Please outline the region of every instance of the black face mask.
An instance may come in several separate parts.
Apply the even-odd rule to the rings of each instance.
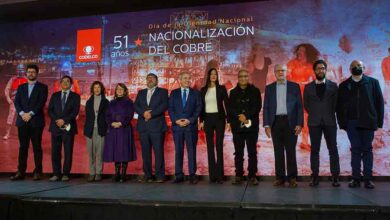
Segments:
[[[362,75],[363,71],[362,67],[356,66],[352,68],[352,75],[358,76]]]

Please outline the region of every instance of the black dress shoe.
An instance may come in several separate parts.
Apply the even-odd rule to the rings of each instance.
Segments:
[[[216,182],[218,184],[223,184],[224,183],[223,179],[217,179]]]
[[[25,177],[25,175],[19,172],[18,171],[15,175],[10,177],[11,182],[12,181],[23,180]]]
[[[361,186],[360,183],[360,181],[358,180],[353,179],[348,185],[350,188],[356,188]]]
[[[368,189],[374,189],[375,187],[375,186],[372,181],[368,180],[366,180],[364,184],[364,187]]]
[[[195,175],[189,178],[191,179],[189,180],[190,184],[197,184],[199,180],[197,176]]]
[[[332,177],[332,186],[335,187],[340,187],[339,178],[337,177]]]
[[[319,177],[317,176],[312,176],[311,183],[310,181],[309,186],[314,187],[318,186],[319,184]]]
[[[143,183],[152,183],[153,181],[153,179],[152,178],[144,177],[139,179],[138,178],[138,182]]]
[[[217,179],[212,177],[210,177],[209,180],[210,183],[216,183]]]
[[[41,173],[34,173],[33,176],[33,180],[36,181],[40,180],[41,178]]]
[[[184,178],[175,178],[173,182],[174,184],[178,184],[179,183],[184,182]]]
[[[250,176],[249,181],[251,184],[251,185],[255,186],[259,184],[259,183],[256,177],[251,177]]]
[[[232,183],[233,185],[237,185],[241,184],[242,180],[242,177],[237,176],[233,178],[235,179],[232,180]]]

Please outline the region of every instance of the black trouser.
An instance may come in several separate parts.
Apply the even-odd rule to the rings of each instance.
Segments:
[[[311,153],[310,158],[311,164],[312,176],[319,176],[319,157],[321,142],[322,134],[324,134],[325,139],[327,147],[329,152],[330,162],[330,167],[331,173],[333,177],[338,177],[340,173],[339,157],[338,153],[336,137],[337,137],[337,126],[329,126],[322,125],[318,126],[309,126],[309,131],[311,143]]]
[[[44,127],[32,127],[30,124],[26,123],[22,126],[18,127],[18,135],[20,146],[19,150],[18,163],[18,171],[23,175],[25,174],[27,166],[28,152],[30,139],[33,147],[34,157],[35,166],[34,173],[42,173],[42,148],[41,144],[42,140],[42,135]]]
[[[233,132],[233,140],[235,151],[234,156],[235,154],[235,160],[236,176],[238,177],[242,177],[244,173],[243,171],[244,153],[245,143],[246,143],[248,155],[248,177],[255,177],[257,172],[257,151],[256,146],[258,138],[258,131],[254,131],[256,132],[242,132],[244,133]]]
[[[290,127],[287,116],[276,116],[274,123],[271,130],[271,134],[274,147],[275,163],[275,169],[276,179],[284,181],[286,177],[285,160],[285,154],[286,152],[287,166],[287,175],[288,179],[295,178],[297,177],[296,147],[297,137],[294,133],[294,129]]]
[[[211,181],[222,180],[224,176],[224,172],[223,149],[223,144],[225,127],[226,123],[224,118],[220,118],[218,113],[206,113],[204,120],[204,129],[206,136],[207,147],[208,157],[209,177]],[[215,158],[215,150],[216,152],[217,158]],[[214,133],[215,135],[215,143],[214,140]]]
[[[145,132],[140,134],[140,141],[142,149],[143,166],[143,170],[146,178],[152,178],[152,149],[154,150],[155,160],[155,173],[157,179],[165,179],[165,169],[164,150],[164,146],[165,132]]]
[[[64,132],[65,133],[57,134],[52,134],[51,138],[52,146],[52,160],[53,174],[56,176],[61,176],[61,173],[64,175],[68,176],[70,173],[71,168],[72,164],[72,159],[74,140],[74,134],[68,134]],[[62,144],[64,147],[64,157],[63,172],[61,172],[61,154],[62,148]]]

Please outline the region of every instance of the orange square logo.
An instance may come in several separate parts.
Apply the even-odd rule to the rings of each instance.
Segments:
[[[97,28],[99,29],[95,29],[79,30],[77,32],[77,36],[76,57],[76,62],[85,62],[100,61],[101,57],[101,32],[102,34],[101,28]]]

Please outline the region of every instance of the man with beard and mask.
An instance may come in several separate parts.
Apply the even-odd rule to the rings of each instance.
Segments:
[[[338,123],[340,128],[346,130],[351,146],[352,181],[348,184],[350,188],[360,187],[361,173],[361,163],[363,160],[363,178],[365,188],[372,189],[376,186],[372,182],[372,176],[373,160],[372,145],[375,130],[383,127],[384,109],[384,100],[378,80],[363,74],[365,68],[362,61],[354,60],[350,65],[351,76],[340,84],[338,93],[337,110],[337,115]]]
[[[35,167],[33,174],[33,180],[38,180],[41,178],[42,170],[42,145],[41,147],[43,129],[45,125],[44,108],[48,95],[48,86],[37,81],[39,70],[38,65],[32,64],[27,66],[26,74],[28,82],[19,86],[17,90],[14,103],[17,114],[16,126],[18,127],[18,134],[20,146],[18,160],[18,170],[16,174],[10,177],[12,181],[24,179],[27,166],[28,151],[30,139],[33,147]]]
[[[311,150],[311,155],[310,159],[311,163],[312,177],[310,184],[313,187],[318,186],[319,182],[319,157],[322,135],[324,135],[329,153],[330,161],[330,166],[332,177],[332,186],[336,187],[340,186],[338,179],[340,171],[339,158],[336,139],[337,135],[336,112],[336,108],[338,87],[336,83],[326,78],[327,64],[324,60],[318,60],[313,63],[313,68],[316,78],[315,80],[305,86],[304,93],[304,107],[308,114],[308,123],[310,139],[312,145]]]

